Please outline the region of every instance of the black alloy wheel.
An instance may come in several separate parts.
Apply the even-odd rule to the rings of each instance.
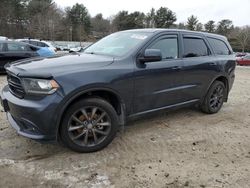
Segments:
[[[202,105],[201,106],[202,111],[209,114],[217,113],[221,108],[223,104],[225,96],[226,90],[224,83],[220,81],[215,81],[210,88],[204,100]]]
[[[118,128],[118,117],[116,112],[110,103],[102,99],[98,98],[90,98],[79,101],[73,104],[66,113],[61,126],[60,132],[62,141],[66,146],[75,151],[80,152],[93,152],[102,149],[108,145],[114,138]]]

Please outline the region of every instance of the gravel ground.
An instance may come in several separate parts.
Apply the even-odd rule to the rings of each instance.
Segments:
[[[184,109],[138,120],[129,124],[124,130],[120,132],[112,143],[105,149],[99,152],[88,154],[80,154],[72,152],[62,146],[49,144],[41,144],[17,135],[6,120],[5,112],[0,114],[0,187],[98,187],[171,187],[230,187],[234,188],[241,187],[250,187],[250,90],[250,68],[237,67],[236,78],[233,89],[230,94],[229,100],[218,114],[206,115],[194,109]],[[1,88],[6,82],[5,76],[0,76],[0,82]]]

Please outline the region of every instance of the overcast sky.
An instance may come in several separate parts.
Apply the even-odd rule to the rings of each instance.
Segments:
[[[233,20],[234,25],[241,26],[250,25],[250,0],[53,0],[62,8],[73,5],[76,3],[80,3],[84,4],[87,8],[92,17],[98,13],[102,13],[104,17],[108,17],[114,15],[121,10],[126,10],[130,12],[136,11],[140,11],[146,13],[153,7],[153,8],[157,9],[162,6],[169,8],[176,13],[177,17],[177,22],[186,22],[187,18],[192,14],[198,17],[199,21],[203,23],[207,22],[209,20],[213,20],[218,21],[222,19],[228,19]]]

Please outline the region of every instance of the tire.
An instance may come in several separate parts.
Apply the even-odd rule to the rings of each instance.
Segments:
[[[102,149],[106,147],[114,138],[117,132],[118,128],[118,117],[116,112],[110,103],[102,99],[98,98],[88,98],[77,102],[70,106],[66,112],[61,124],[60,131],[60,136],[64,144],[70,149],[74,151],[83,153],[94,152]]]
[[[211,114],[217,113],[221,108],[223,105],[224,100],[226,92],[226,88],[223,82],[219,81],[215,81],[210,87],[205,97],[201,106],[201,109],[204,113]]]

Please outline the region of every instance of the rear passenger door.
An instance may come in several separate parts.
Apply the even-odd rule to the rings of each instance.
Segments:
[[[212,53],[208,43],[202,34],[182,34],[183,53],[182,55],[184,64],[182,72],[183,79],[185,83],[186,89],[182,91],[183,101],[198,100],[202,98],[205,94],[209,85],[217,73],[218,69],[215,59],[212,55]]]

